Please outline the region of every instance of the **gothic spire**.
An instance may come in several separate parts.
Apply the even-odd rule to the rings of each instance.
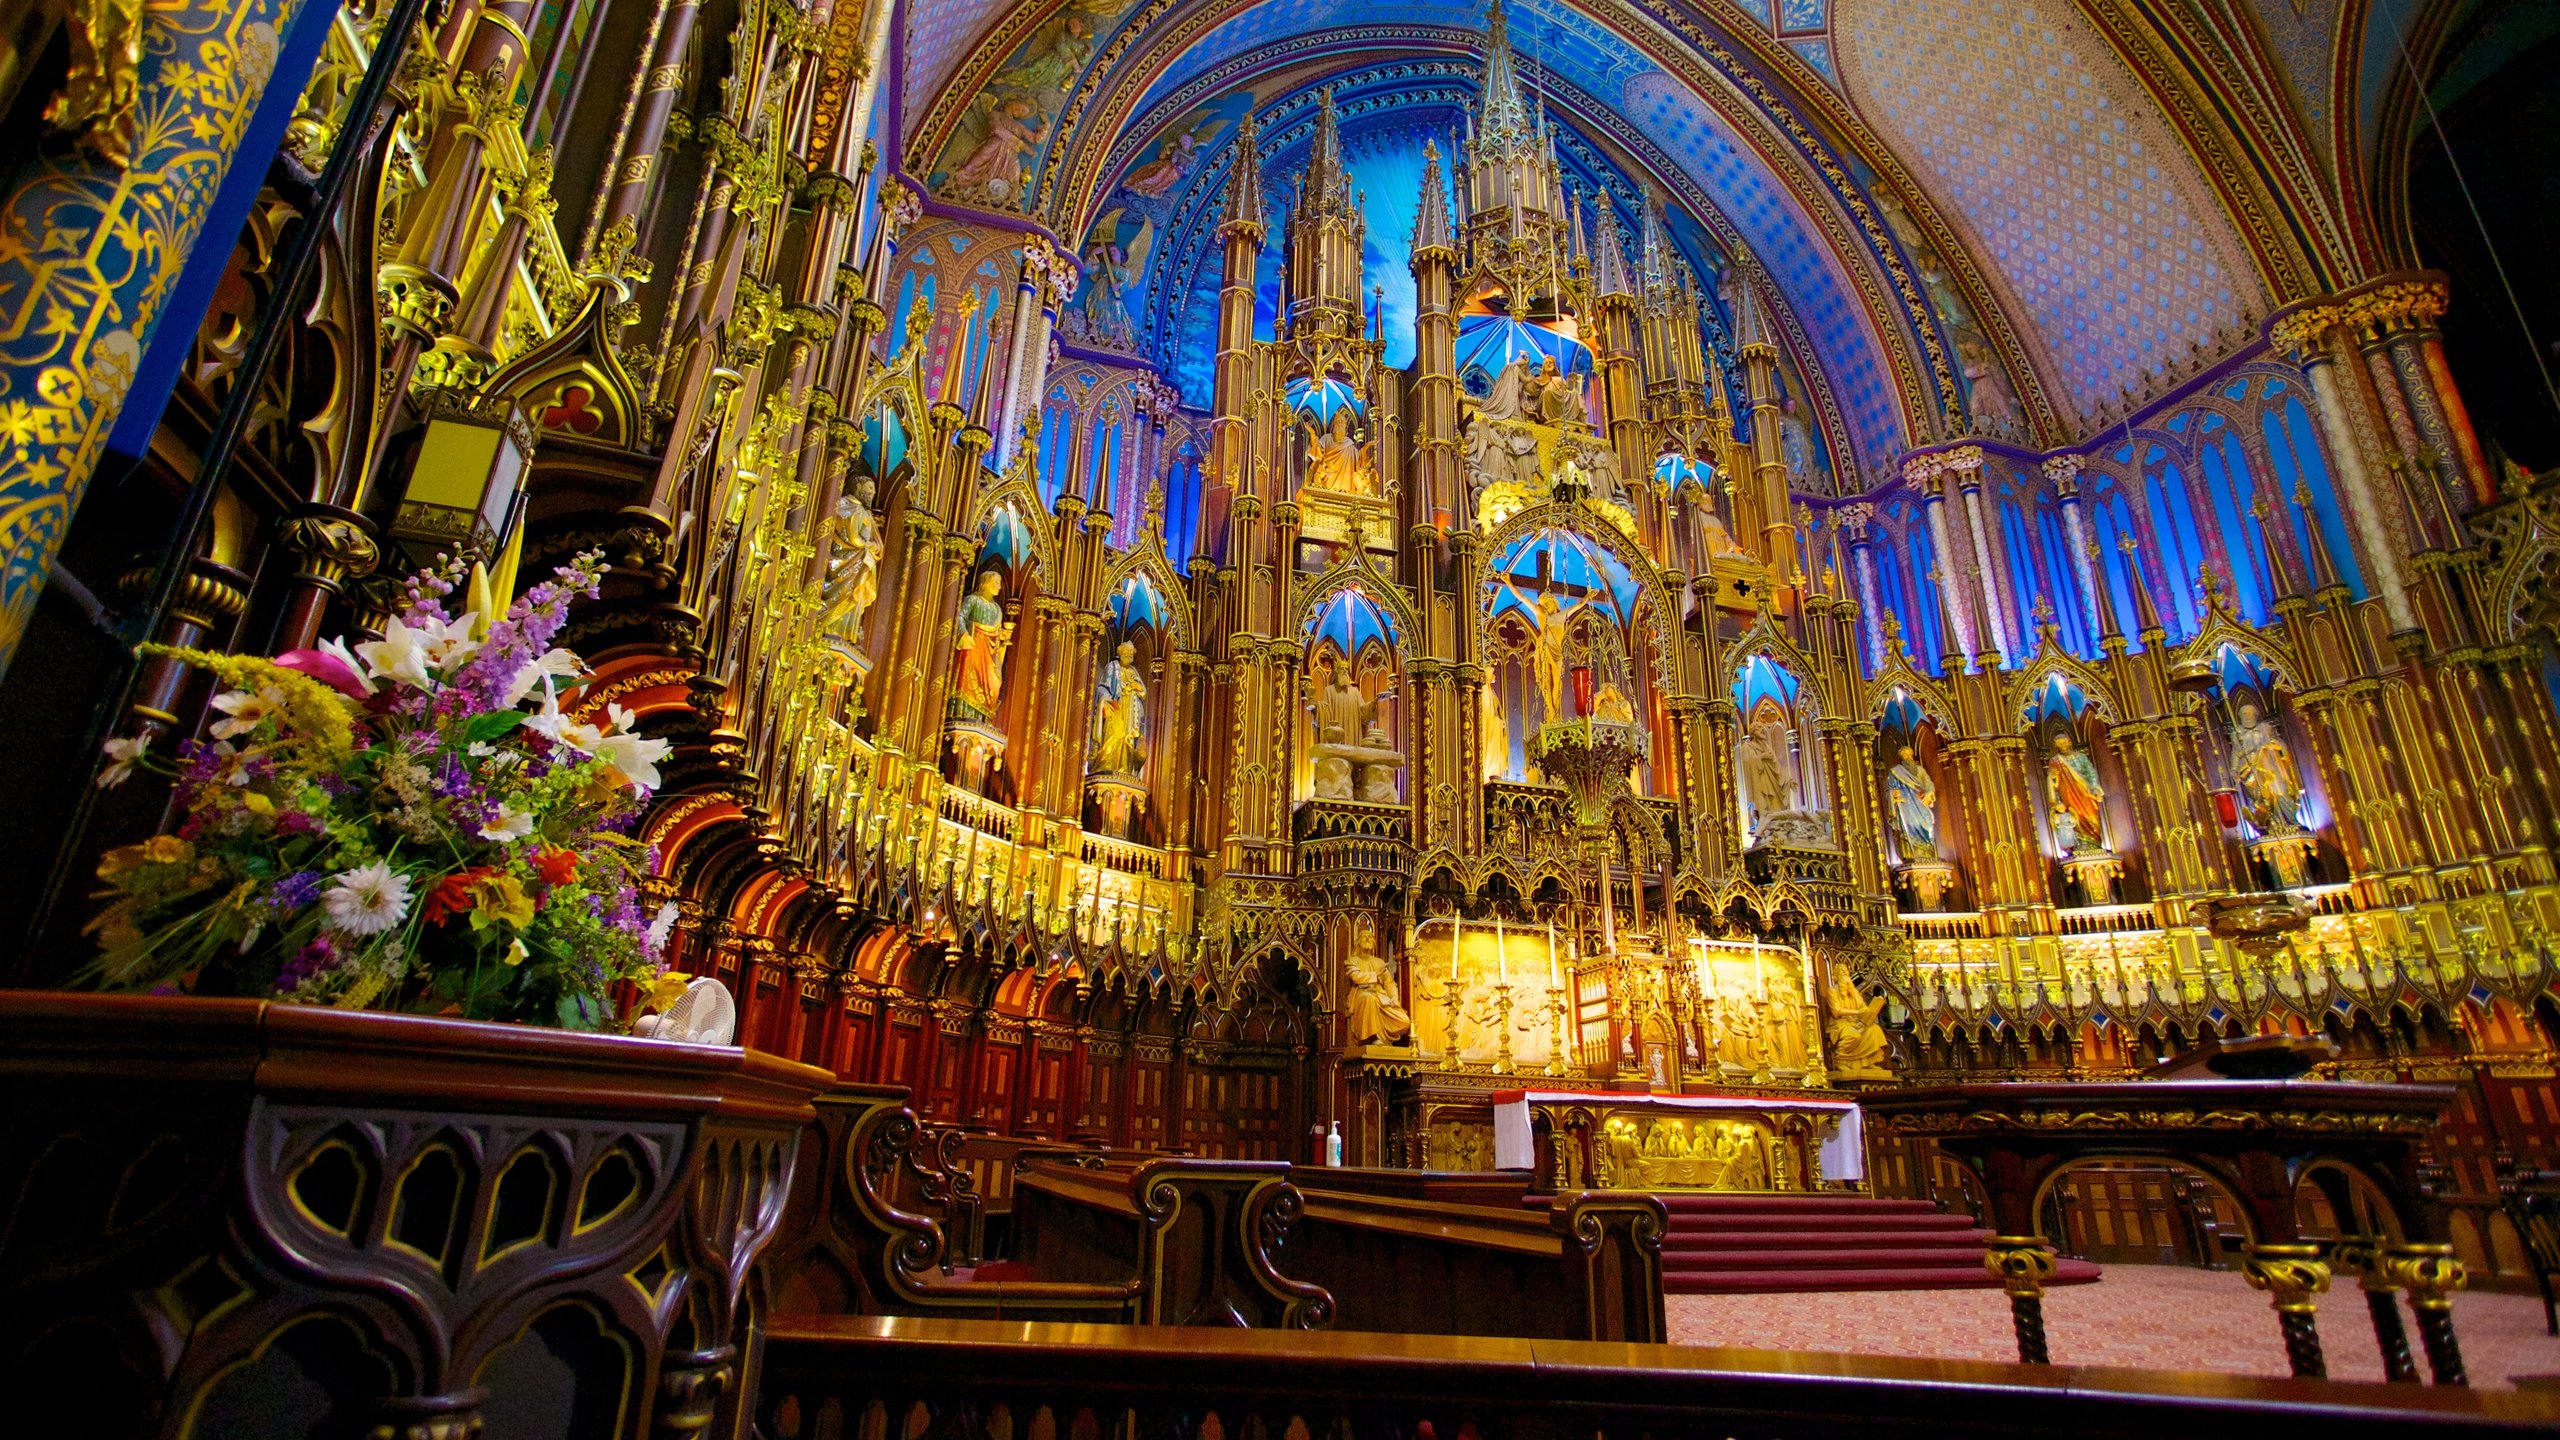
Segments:
[[[1421,183],[1419,207],[1414,226],[1412,250],[1417,254],[1432,249],[1454,250],[1448,197],[1444,184],[1440,153],[1436,143],[1425,140],[1425,168]]]
[[[1220,226],[1221,236],[1237,230],[1248,231],[1257,241],[1265,233],[1264,206],[1259,166],[1257,125],[1249,108],[1242,118],[1235,138],[1232,164],[1225,199],[1225,213]]]
[[[1343,159],[1337,116],[1330,85],[1320,92],[1316,125],[1305,181],[1304,208],[1315,215],[1330,216],[1352,213],[1357,207]]]
[[[1609,193],[1605,187],[1597,190],[1597,210],[1593,238],[1593,292],[1601,296],[1634,294],[1634,288],[1627,271],[1623,233],[1615,214]]]
[[[1510,148],[1505,142],[1525,142],[1533,138],[1533,121],[1524,99],[1509,38],[1502,0],[1492,0],[1487,15],[1488,37],[1484,76],[1470,139],[1501,149]]]

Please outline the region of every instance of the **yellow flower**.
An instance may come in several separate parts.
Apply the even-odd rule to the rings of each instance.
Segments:
[[[504,963],[511,967],[520,966],[530,952],[520,937],[511,940],[509,948],[503,958]]]
[[[520,929],[531,924],[535,911],[534,901],[524,890],[520,881],[511,874],[501,873],[481,878],[472,886],[477,901],[470,921],[475,930],[501,923]]]
[[[641,1008],[646,1012],[663,1013],[681,997],[694,977],[670,970],[661,973],[652,982]]]
[[[183,838],[163,834],[141,843],[115,848],[102,855],[96,870],[97,879],[111,880],[148,865],[178,865],[190,862],[195,856],[194,846]]]
[[[243,806],[252,813],[263,816],[273,815],[275,808],[273,802],[265,795],[254,792],[250,792],[243,797]]]

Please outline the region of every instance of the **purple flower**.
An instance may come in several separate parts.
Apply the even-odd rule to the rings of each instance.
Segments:
[[[279,836],[316,836],[325,833],[325,825],[316,818],[301,810],[283,810],[275,818],[275,829]]]
[[[318,897],[324,878],[320,872],[305,870],[291,873],[277,879],[271,887],[267,902],[271,908],[281,911],[298,909],[313,903]]]
[[[284,964],[277,977],[275,988],[281,992],[289,992],[297,989],[311,979],[335,967],[341,958],[332,939],[324,934],[314,938]]]

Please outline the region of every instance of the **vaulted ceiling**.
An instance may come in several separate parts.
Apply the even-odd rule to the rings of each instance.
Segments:
[[[1712,275],[1746,246],[1772,279],[1790,365],[1851,488],[1881,479],[1901,451],[1967,432],[2057,446],[2080,438],[2163,371],[2230,347],[2276,305],[2330,288],[2373,257],[2357,216],[2374,67],[2336,63],[2395,32],[2412,0],[1513,0],[1509,14],[1523,70],[1558,120],[1568,174],[1583,188],[1664,198],[1692,263]],[[1422,142],[1454,130],[1482,52],[1483,10],[1474,0],[910,0],[899,78],[908,172],[950,199],[1022,216],[1089,257],[1098,243],[1132,260],[1130,303],[1149,353],[1182,381],[1188,332],[1199,328],[1210,227],[1236,121],[1250,109],[1263,124],[1266,171],[1281,176],[1299,164],[1313,91],[1336,88],[1355,165],[1373,172],[1372,251],[1385,251],[1412,223],[1402,180]],[[1379,254],[1372,275],[1401,268],[1401,254]]]

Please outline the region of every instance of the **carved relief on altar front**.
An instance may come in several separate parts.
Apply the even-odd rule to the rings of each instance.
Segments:
[[[1597,1147],[1598,1184],[1608,1188],[1650,1190],[1679,1189],[1731,1192],[1765,1192],[1773,1189],[1773,1139],[1765,1125],[1742,1119],[1701,1119],[1616,1115],[1606,1121]]]
[[[1493,1128],[1491,1124],[1435,1119],[1425,1134],[1424,1169],[1445,1171],[1488,1171],[1495,1168]]]

